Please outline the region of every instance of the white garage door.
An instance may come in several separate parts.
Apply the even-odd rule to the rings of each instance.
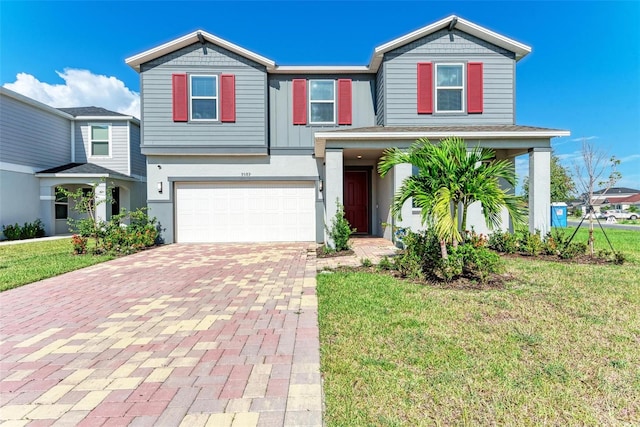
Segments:
[[[254,182],[175,183],[176,221],[176,242],[247,242],[290,241],[315,241],[315,182]]]

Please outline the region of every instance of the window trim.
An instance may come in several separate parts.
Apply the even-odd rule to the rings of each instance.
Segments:
[[[336,87],[336,79],[308,79],[308,97],[309,125],[331,125],[336,124],[337,96]],[[333,104],[333,114],[332,121],[324,122],[312,121],[312,103],[329,103]],[[312,82],[332,82],[333,86],[333,100],[311,100],[312,88]]]
[[[189,96],[188,103],[189,117],[189,121],[194,122],[220,122],[220,74],[189,74],[189,91],[188,89]],[[216,112],[216,117],[213,119],[201,119],[193,117],[193,99],[215,100]],[[216,96],[193,96],[193,83],[192,81],[193,77],[210,77],[215,79]]]
[[[89,146],[90,158],[112,158],[112,123],[89,123],[89,130],[88,128],[89,136]],[[93,134],[92,130],[94,126],[99,126],[103,127],[106,126],[108,130],[108,139],[105,141],[107,142],[108,154],[104,155],[98,154],[94,154],[93,145],[94,141],[99,142],[105,142],[99,139],[95,140],[93,138]]]
[[[466,113],[467,111],[466,93],[467,89],[466,63],[462,62],[445,62],[441,63],[435,63],[434,72],[434,112],[440,114],[457,114]],[[461,90],[461,110],[440,110],[438,107],[438,89],[450,90],[454,89]],[[461,68],[462,86],[438,86],[438,66],[459,66]]]
[[[67,220],[69,217],[69,206],[68,197],[62,194],[61,195],[63,187],[55,187],[55,191],[54,210],[54,214],[55,220]],[[66,210],[66,216],[63,218],[58,218],[57,211],[57,206],[64,206]]]

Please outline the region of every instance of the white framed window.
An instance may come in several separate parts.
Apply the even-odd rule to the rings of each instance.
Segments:
[[[55,192],[56,190],[55,201],[55,220],[62,219],[66,220],[68,216],[68,198],[64,192],[62,187],[56,187]]]
[[[443,112],[447,113],[456,112],[465,112],[465,98],[464,94],[465,88],[465,81],[464,64],[458,63],[441,63],[436,65],[436,73],[435,98],[436,112]]]
[[[336,120],[336,93],[335,80],[309,80],[309,100],[310,124],[333,124]]]
[[[111,124],[91,124],[89,129],[90,135],[91,156],[98,157],[106,157],[110,156],[111,136]]]
[[[219,95],[218,75],[190,75],[190,121],[218,121],[219,115]]]

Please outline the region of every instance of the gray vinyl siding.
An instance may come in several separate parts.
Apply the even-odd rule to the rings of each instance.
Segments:
[[[144,146],[159,147],[199,146],[224,148],[263,147],[266,153],[267,137],[266,133],[267,119],[266,105],[267,83],[266,68],[234,53],[215,45],[208,43],[204,46],[196,43],[142,65],[141,70],[141,88],[144,101],[142,108]],[[199,74],[235,74],[236,119],[235,123],[207,122],[174,122],[172,108],[172,77],[174,73]]]
[[[10,97],[2,95],[0,99],[0,161],[40,169],[45,169],[71,162],[70,125],[70,120],[53,113],[35,107]]]
[[[382,63],[378,72],[376,76],[376,124],[381,126],[385,126],[385,114],[384,83],[384,63]]]
[[[273,152],[291,150],[312,150],[314,146],[314,132],[319,131],[365,127],[375,125],[375,75],[370,75],[269,75],[270,147]],[[352,80],[352,125],[339,125],[335,124],[325,125],[293,125],[293,101],[292,80],[302,78],[309,80],[313,79],[334,80],[341,78]],[[307,103],[307,113],[309,108]]]
[[[146,161],[145,156],[141,154],[140,141],[140,127],[136,124],[131,121],[129,125],[130,137],[130,153],[131,171],[131,175],[146,176]]]
[[[75,145],[76,151],[75,162],[80,163],[92,163],[115,171],[129,176],[128,162],[129,158],[128,145],[128,132],[127,121],[112,121],[92,120],[90,121],[76,121],[75,128]],[[111,127],[111,133],[110,152],[109,156],[92,156],[91,151],[90,128],[91,124],[109,124]]]
[[[390,126],[410,125],[415,126],[444,125],[467,125],[514,124],[515,91],[514,87],[515,61],[513,53],[455,29],[452,34],[445,30],[441,30],[388,53],[384,56],[384,109],[385,125]],[[437,114],[417,114],[417,62],[456,62],[463,63],[471,62],[483,62],[484,110],[482,114]]]

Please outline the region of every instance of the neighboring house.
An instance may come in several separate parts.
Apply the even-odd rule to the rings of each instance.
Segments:
[[[631,206],[640,204],[640,190],[622,187],[613,187],[607,190],[601,190],[594,192],[592,199],[592,203],[597,212],[601,206],[610,206],[611,209],[627,209]]]
[[[266,241],[326,241],[326,228],[336,213],[336,199],[343,203],[348,220],[360,233],[392,238],[392,225],[420,227],[419,216],[407,202],[400,222],[391,217],[390,207],[395,190],[412,171],[411,165],[400,165],[384,178],[379,177],[376,166],[385,147],[407,147],[422,136],[436,141],[452,135],[464,138],[468,144],[494,148],[497,158],[513,162],[516,155],[529,155],[530,197],[529,229],[548,230],[550,222],[550,138],[569,135],[569,131],[515,125],[515,64],[532,50],[527,46],[455,16],[451,16],[375,48],[368,66],[279,66],[273,61],[201,30],[126,59],[126,63],[140,73],[142,101],[142,153],[147,156],[148,202],[150,213],[159,219],[166,242]],[[472,206],[469,223],[478,231],[486,231],[480,206]]]
[[[109,191],[115,203],[109,206],[105,203],[98,203],[97,214],[106,221],[121,208],[134,209],[146,206],[146,161],[140,150],[140,123],[136,118],[96,107],[70,108],[54,108],[4,88],[0,88],[0,224],[4,225],[17,223],[32,222],[38,218],[43,221],[47,235],[69,233],[67,217],[74,217],[73,202],[68,200],[57,189],[64,188],[72,191],[98,184],[95,198],[104,198]]]

